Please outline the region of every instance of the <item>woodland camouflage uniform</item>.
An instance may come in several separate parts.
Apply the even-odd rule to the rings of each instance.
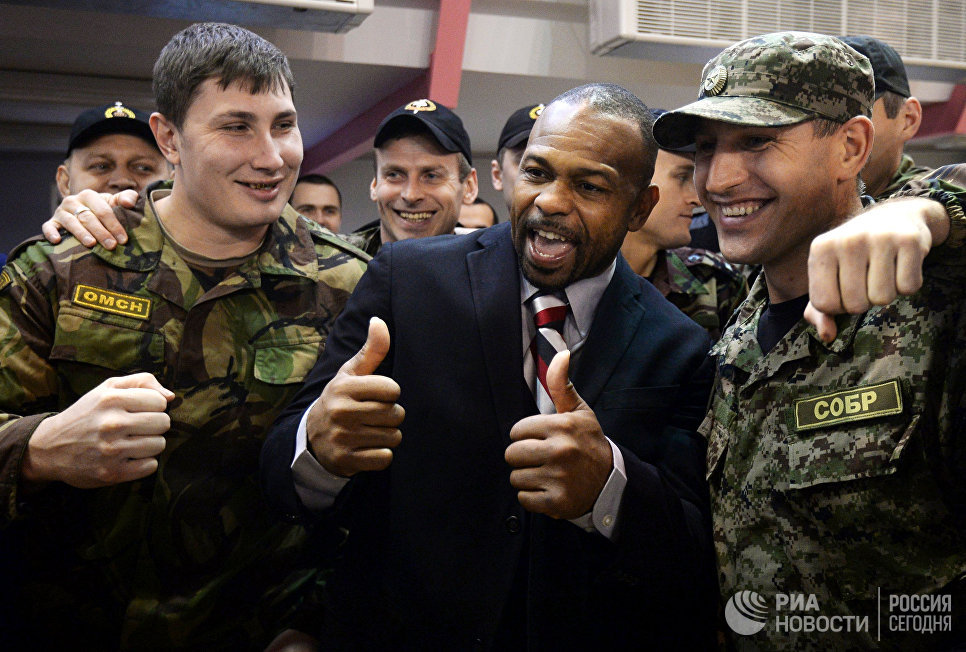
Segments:
[[[931,168],[916,166],[914,161],[908,154],[903,154],[900,164],[888,186],[874,199],[878,200],[886,199],[894,194],[899,190],[908,182],[925,176],[932,172]]]
[[[26,242],[12,255],[0,278],[0,512],[4,552],[19,551],[15,582],[4,581],[6,599],[26,612],[8,624],[35,643],[49,637],[59,649],[169,649],[182,646],[198,649],[259,649],[287,623],[302,591],[314,581],[317,560],[300,559],[305,530],[276,520],[262,500],[256,477],[260,447],[266,431],[321,354],[331,327],[363,272],[368,257],[286,207],[259,250],[207,293],[165,237],[149,202],[144,213],[117,210],[130,240],[113,251],[85,248],[69,236],[56,246],[43,241]],[[168,408],[171,424],[157,472],[142,480],[99,489],[77,489],[57,482],[32,495],[22,495],[18,486],[21,461],[30,435],[45,416],[62,410],[109,377],[148,371],[177,396]]]
[[[707,330],[713,341],[717,341],[732,314],[747,294],[747,284],[741,271],[727,262],[720,254],[697,248],[683,247],[658,253],[659,259],[650,280],[665,297],[693,320]]]

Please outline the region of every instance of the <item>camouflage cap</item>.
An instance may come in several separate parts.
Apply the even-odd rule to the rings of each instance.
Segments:
[[[661,116],[654,125],[654,137],[662,148],[678,149],[694,142],[694,132],[701,117],[740,125],[772,127],[796,124],[813,118],[823,118],[843,123],[858,115],[870,116],[874,97],[874,83],[871,64],[865,57],[835,37],[806,32],[780,32],[751,38],[731,46],[709,61],[704,68],[698,101]]]

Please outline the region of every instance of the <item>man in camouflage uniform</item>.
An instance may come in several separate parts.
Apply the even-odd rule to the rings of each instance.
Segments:
[[[962,436],[966,403],[964,243],[963,190],[936,179],[908,192],[928,197],[890,201],[846,223],[861,208],[856,179],[871,149],[873,84],[869,61],[834,38],[795,32],[756,37],[729,47],[706,65],[699,100],[658,119],[654,135],[662,146],[679,147],[696,141],[696,186],[719,231],[723,253],[732,261],[763,264],[763,269],[732,325],[712,351],[719,369],[711,407],[701,429],[709,441],[708,466],[719,577],[727,621],[740,649],[809,650],[930,647],[955,640],[911,631],[893,597],[926,594],[953,594],[936,602],[954,611],[930,612],[961,636],[966,620],[966,543],[961,481],[966,465]],[[861,234],[877,221],[888,229],[902,221],[920,225],[883,245]],[[810,295],[820,309],[857,313],[820,321],[819,331],[801,318]],[[896,292],[914,292],[909,263],[939,243],[926,260],[922,290],[896,299]],[[820,241],[834,254],[845,250],[837,268],[807,259]],[[833,286],[861,282],[861,292],[847,291],[831,302],[826,298],[829,277]]]
[[[912,96],[905,68],[900,55],[887,43],[869,36],[841,37],[844,42],[869,59],[873,69],[875,85],[875,99],[871,116],[875,130],[875,138],[872,152],[862,174],[868,194],[878,200],[884,199],[894,194],[908,181],[925,176],[932,169],[916,165],[912,158],[903,152],[904,145],[918,133],[922,118],[922,108],[918,99]]]
[[[175,169],[173,187],[150,189],[142,213],[119,209],[116,216],[129,233],[128,242],[113,251],[86,248],[71,237],[56,245],[37,240],[20,246],[0,276],[0,491],[4,553],[17,555],[15,577],[4,577],[5,622],[0,637],[14,649],[263,649],[273,634],[290,625],[301,595],[313,583],[318,559],[301,559],[305,530],[275,521],[262,499],[254,475],[264,433],[323,351],[330,327],[365,268],[364,255],[286,207],[301,162],[302,148],[292,100],[293,79],[283,53],[259,37],[234,25],[195,24],[171,38],[155,65],[154,85],[158,111],[150,119],[160,147]]]
[[[646,278],[672,303],[707,330],[713,341],[717,340],[731,315],[747,294],[747,284],[740,270],[731,265],[719,254],[702,249],[687,247],[691,239],[690,227],[693,211],[700,206],[694,185],[694,154],[693,147],[678,151],[658,149],[652,182],[659,190],[659,199],[642,228],[626,235],[620,251],[635,272]],[[659,109],[650,109],[655,119],[667,111]]]

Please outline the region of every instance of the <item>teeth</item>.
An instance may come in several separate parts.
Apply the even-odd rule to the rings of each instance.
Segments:
[[[424,212],[412,213],[399,211],[400,216],[407,220],[420,221],[429,219],[433,214],[429,212]]]
[[[755,203],[738,205],[724,206],[721,207],[722,216],[733,217],[742,216],[750,214],[756,211],[763,205],[760,201]]]
[[[248,185],[254,189],[269,189],[275,186],[274,184],[264,183],[250,183],[246,185]]]
[[[554,240],[566,241],[567,239],[561,235],[551,232],[538,229],[537,228],[536,233],[540,236],[547,239]]]

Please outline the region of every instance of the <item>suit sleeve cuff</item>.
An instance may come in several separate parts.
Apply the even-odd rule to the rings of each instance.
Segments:
[[[576,519],[571,519],[571,522],[589,532],[596,531],[609,539],[613,540],[619,518],[620,505],[627,482],[626,472],[623,457],[618,446],[608,438],[608,442],[611,446],[613,458],[613,469],[595,503],[592,511]]]
[[[327,471],[316,459],[307,446],[307,417],[315,402],[303,413],[297,430],[295,452],[291,466],[296,492],[303,505],[311,512],[321,512],[333,506],[338,495],[348,482],[349,478],[338,476]]]

